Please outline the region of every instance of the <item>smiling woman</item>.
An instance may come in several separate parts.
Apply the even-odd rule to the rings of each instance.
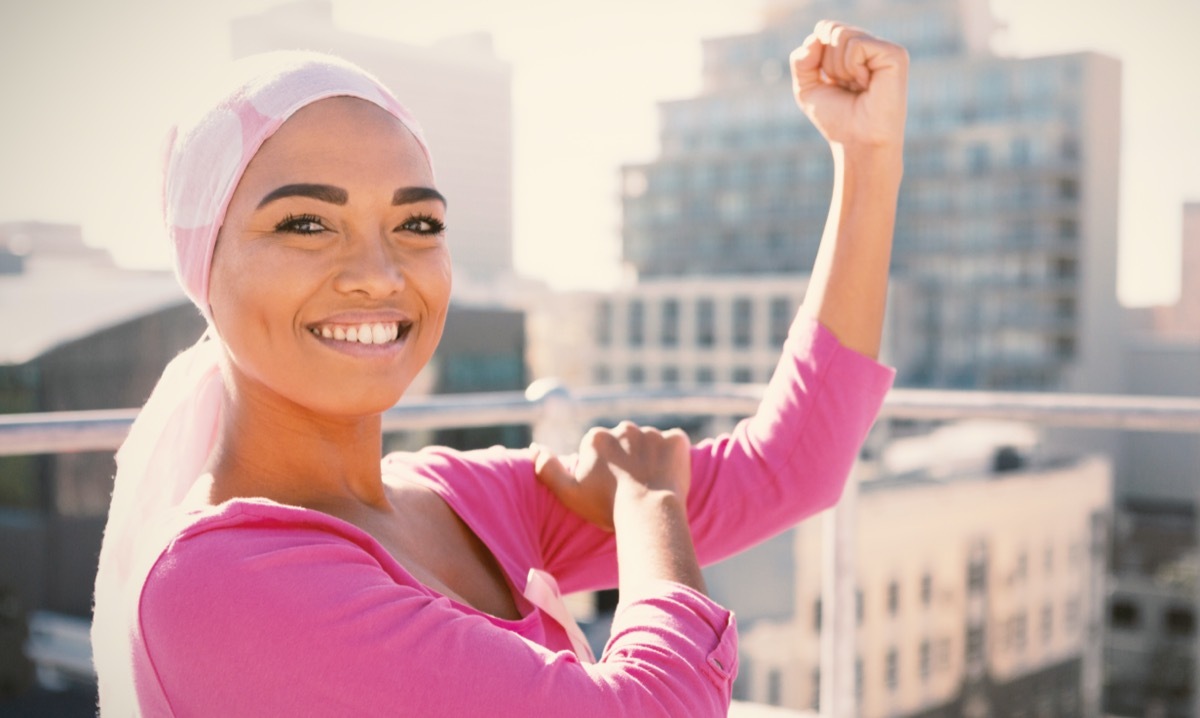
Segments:
[[[210,324],[206,337],[169,364],[122,448],[97,579],[93,641],[103,715],[713,716],[726,714],[738,665],[733,614],[706,597],[699,567],[756,543],[836,501],[852,461],[892,379],[891,371],[875,362],[900,166],[906,56],[901,48],[827,22],[793,56],[798,101],[830,141],[838,171],[830,219],[808,295],[759,412],[726,436],[692,446],[684,433],[622,424],[586,434],[576,455],[559,458],[539,448],[459,452],[439,447],[381,457],[381,414],[398,400],[438,347],[452,288],[445,204],[420,130],[408,112],[370,76],[338,59],[303,53],[272,54],[240,61],[194,117],[172,134],[163,198],[180,281]],[[608,646],[598,662],[563,604],[561,593],[615,586],[622,596]]]

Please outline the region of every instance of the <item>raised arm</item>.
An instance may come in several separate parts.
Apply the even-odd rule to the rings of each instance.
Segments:
[[[834,163],[834,186],[829,213],[804,303],[805,310],[830,330],[845,346],[870,357],[878,357],[886,299],[887,280],[898,193],[902,174],[902,152],[905,120],[908,54],[901,47],[872,37],[858,29],[824,20],[791,56],[794,93],[798,104],[830,144]]]
[[[757,412],[728,435],[694,446],[691,457],[692,477],[688,514],[698,555],[703,563],[715,561],[761,541],[836,502],[861,444],[891,383],[894,372],[876,363],[882,331],[890,253],[901,174],[908,59],[904,48],[872,37],[855,28],[824,21],[791,56],[796,101],[829,142],[835,165],[833,198],[805,301],[794,323],[773,378]],[[550,499],[542,522],[547,565],[567,591],[613,584],[615,577],[612,538]],[[591,462],[569,456],[562,462],[577,478],[592,472]],[[555,462],[540,460],[537,467],[557,466]],[[537,475],[546,484],[545,470]]]

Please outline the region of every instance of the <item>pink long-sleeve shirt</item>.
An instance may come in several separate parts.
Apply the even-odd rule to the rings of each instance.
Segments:
[[[521,620],[504,620],[455,602],[421,584],[367,533],[327,514],[259,499],[238,499],[185,515],[142,588],[134,658],[138,701],[145,716],[705,716],[726,714],[738,663],[733,614],[693,589],[662,580],[638,596],[624,594],[604,653],[596,664],[581,660],[573,650],[568,630],[521,594],[532,569],[549,572],[566,592],[616,585],[615,539],[566,510],[535,478],[530,452],[495,448],[465,453],[442,449],[389,455],[382,463],[387,480],[414,481],[436,491],[492,552],[513,588]],[[891,384],[893,371],[840,345],[828,330],[802,314],[795,323],[758,412],[728,435],[693,446],[688,514],[700,560],[707,564],[740,551],[835,503],[858,450]]]

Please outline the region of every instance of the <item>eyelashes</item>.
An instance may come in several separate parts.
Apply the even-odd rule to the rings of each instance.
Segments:
[[[305,235],[312,235],[317,234],[326,230],[320,219],[314,215],[308,214],[293,215],[289,214],[275,226],[275,232]]]
[[[399,226],[399,228],[407,231],[411,231],[417,234],[429,236],[435,236],[443,234],[446,228],[445,223],[439,219],[431,215],[425,214],[418,214],[411,217]]]
[[[309,236],[318,234],[329,230],[318,216],[310,214],[288,214],[275,227],[275,232]],[[414,214],[395,228],[399,231],[405,231],[424,236],[438,236],[446,232],[446,225],[441,219],[429,214]]]

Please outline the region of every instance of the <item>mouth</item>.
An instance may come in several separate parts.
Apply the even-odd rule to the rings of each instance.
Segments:
[[[399,321],[397,322],[377,322],[350,324],[322,324],[309,327],[308,331],[318,338],[330,341],[366,345],[385,345],[401,341],[406,338],[412,327],[412,321]]]

